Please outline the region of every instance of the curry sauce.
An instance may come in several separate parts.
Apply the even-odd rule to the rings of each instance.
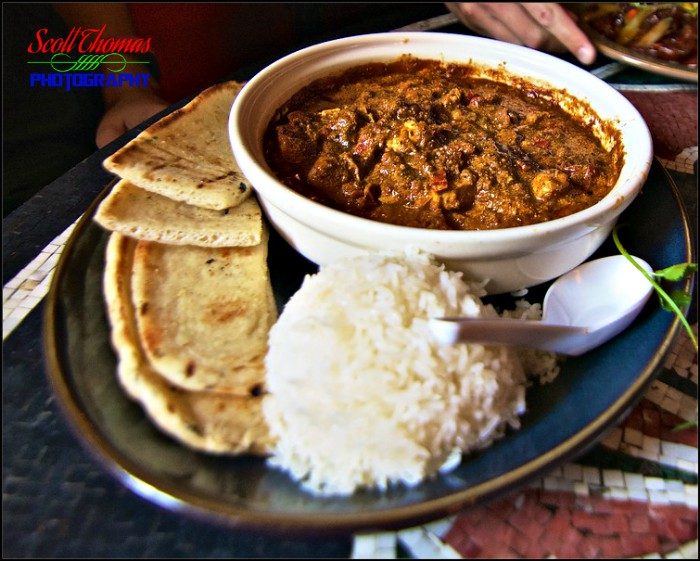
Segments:
[[[264,138],[266,160],[277,177],[290,188],[315,201],[358,216],[399,225],[437,229],[477,230],[506,228],[543,222],[575,213],[600,201],[614,186],[623,163],[620,149],[606,150],[585,120],[571,116],[537,87],[518,87],[474,76],[471,67],[403,56],[395,62],[363,64],[337,75],[315,81],[294,95],[273,117]]]

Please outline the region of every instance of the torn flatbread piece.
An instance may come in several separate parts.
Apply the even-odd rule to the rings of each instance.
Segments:
[[[129,397],[139,402],[155,426],[178,441],[194,449],[211,453],[268,455],[271,449],[271,439],[262,412],[263,393],[245,396],[236,396],[213,392],[191,392],[174,386],[152,369],[139,343],[131,291],[131,278],[136,241],[118,233],[112,233],[107,244],[104,280],[104,290],[108,316],[111,326],[111,341],[118,358],[117,374],[119,382]]]
[[[238,82],[226,82],[207,89],[185,106],[163,118],[104,160],[103,165],[107,170],[145,189],[180,202],[214,210],[221,210],[239,205],[251,195],[251,189],[234,159],[228,137],[228,115],[234,99],[242,85]]]
[[[159,120],[147,129],[145,139],[150,144],[164,151],[199,164],[204,163],[208,166],[224,171],[230,170],[233,159],[228,132],[228,123],[230,111],[233,101],[243,85],[241,82],[229,81],[209,88],[200,93],[192,102]]]
[[[156,371],[172,383],[184,389],[218,391],[245,396],[264,382],[264,360],[267,350],[267,335],[277,316],[267,265],[267,230],[263,230],[263,241],[258,246],[217,248],[168,245],[139,240],[135,250],[132,286],[139,336],[146,355]]]
[[[121,233],[137,239],[177,245],[192,245],[210,247],[245,246],[258,245],[262,240],[263,222],[261,210],[256,198],[250,197],[237,206],[229,209],[217,210],[206,209],[186,204],[140,188],[126,180],[120,180],[96,209],[94,220],[105,229]]]

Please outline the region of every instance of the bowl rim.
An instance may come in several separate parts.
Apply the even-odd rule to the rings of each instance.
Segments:
[[[332,222],[337,231],[354,231],[360,229],[369,235],[399,237],[410,241],[427,240],[447,244],[457,242],[504,243],[534,236],[543,236],[585,228],[592,229],[615,218],[629,205],[639,192],[649,172],[653,158],[653,146],[650,131],[639,111],[616,89],[587,71],[550,54],[525,47],[483,37],[430,31],[426,32],[385,32],[351,36],[315,44],[286,55],[263,68],[245,83],[233,102],[229,113],[228,134],[235,160],[256,191],[267,203],[297,218],[313,226],[323,222]],[[278,180],[264,160],[259,161],[251,144],[260,143],[262,139],[252,139],[246,128],[246,119],[259,112],[251,112],[248,106],[257,101],[259,90],[276,81],[291,63],[300,64],[303,71],[304,60],[315,60],[326,52],[335,53],[358,47],[367,49],[374,45],[396,45],[397,58],[411,42],[429,42],[437,39],[455,44],[469,45],[498,50],[504,54],[515,53],[576,74],[587,82],[605,90],[613,106],[618,107],[622,104],[627,120],[617,127],[625,140],[627,127],[634,127],[634,151],[630,151],[623,143],[624,163],[615,186],[605,197],[592,206],[567,216],[535,224],[488,230],[442,230],[396,225],[358,216],[321,204],[298,193]],[[464,58],[479,63],[478,49]],[[547,76],[532,76],[531,78],[547,83]]]

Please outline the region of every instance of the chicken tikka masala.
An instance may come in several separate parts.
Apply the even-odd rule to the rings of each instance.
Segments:
[[[584,119],[571,116],[537,87],[517,87],[474,76],[470,66],[406,57],[390,63],[365,64],[314,82],[301,90],[276,112],[264,137],[266,158],[275,175],[286,185],[312,200],[354,215],[398,225],[436,229],[475,230],[506,228],[543,222],[575,213],[600,201],[615,185],[623,160],[620,149],[606,150]]]

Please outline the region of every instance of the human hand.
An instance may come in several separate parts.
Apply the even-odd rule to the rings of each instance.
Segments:
[[[571,51],[583,64],[591,64],[595,59],[596,53],[595,48],[585,34],[579,28],[570,14],[557,3],[480,3],[465,2],[461,3],[446,3],[447,8],[466,26],[475,31],[500,40],[542,50],[557,52]]]
[[[96,133],[96,146],[101,148],[150,117],[163,110],[169,105],[151,89],[129,89],[123,88],[121,96],[111,99],[107,104],[107,109],[98,126]]]

